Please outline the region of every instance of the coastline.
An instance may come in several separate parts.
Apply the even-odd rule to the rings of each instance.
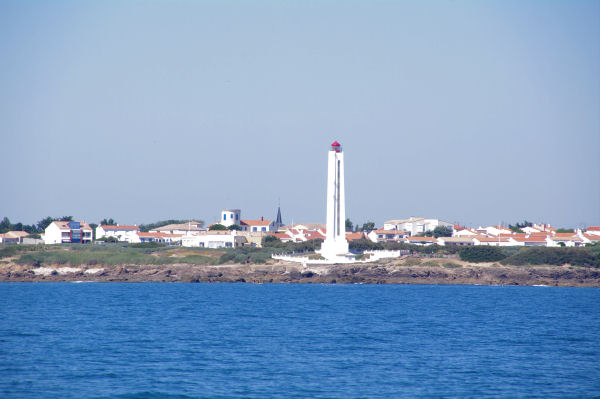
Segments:
[[[404,264],[396,261],[368,264],[324,265],[303,267],[299,264],[280,262],[248,265],[236,264],[214,265],[175,264],[165,265],[127,265],[117,266],[83,265],[79,266],[51,265],[40,267],[25,266],[12,263],[0,263],[0,282],[212,282],[275,283],[384,284],[449,284],[472,285],[521,285],[530,286],[537,285],[571,287],[600,287],[600,268],[569,266],[505,266],[495,263],[489,264],[470,264],[463,262],[425,262],[426,264]]]

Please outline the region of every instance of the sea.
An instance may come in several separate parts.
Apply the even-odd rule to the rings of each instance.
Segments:
[[[122,398],[578,398],[600,398],[600,288],[433,285],[373,285],[126,283],[0,283],[0,398]]]

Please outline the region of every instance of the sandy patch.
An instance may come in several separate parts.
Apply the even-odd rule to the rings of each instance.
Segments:
[[[55,269],[49,268],[41,267],[39,268],[33,269],[34,274],[37,275],[49,276]]]
[[[88,269],[83,273],[90,274],[95,274],[103,272],[105,270],[102,268],[90,268],[92,269]]]
[[[76,273],[81,272],[81,268],[62,267],[57,269],[58,274],[64,275],[62,274]]]

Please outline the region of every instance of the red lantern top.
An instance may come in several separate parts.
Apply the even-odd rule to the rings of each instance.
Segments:
[[[331,147],[332,151],[339,152],[341,151],[341,144],[336,141],[334,141],[331,145]]]

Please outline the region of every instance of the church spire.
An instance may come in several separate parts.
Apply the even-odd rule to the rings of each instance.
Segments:
[[[279,204],[278,207],[276,219],[275,224],[277,229],[282,226],[283,226],[282,218]]]

